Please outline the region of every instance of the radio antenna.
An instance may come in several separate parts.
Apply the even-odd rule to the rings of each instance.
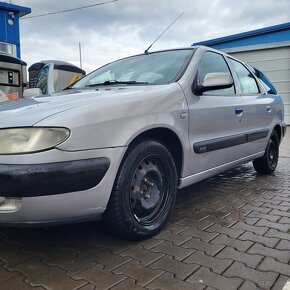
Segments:
[[[184,13],[183,12],[167,27],[154,41],[144,52],[146,54],[147,54],[149,50],[163,35],[168,29],[182,17]]]

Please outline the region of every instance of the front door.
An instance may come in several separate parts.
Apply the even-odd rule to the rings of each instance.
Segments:
[[[243,147],[246,143],[246,139],[244,119],[244,109],[245,103],[242,97],[237,93],[234,85],[230,88],[205,92],[202,96],[197,96],[192,93],[186,97],[188,102],[190,123],[189,128],[189,140],[192,152],[191,156],[190,169],[191,175],[201,173],[210,169],[213,169],[232,162],[244,157]],[[222,55],[211,51],[207,51],[203,55],[199,64],[196,79],[202,83],[207,73],[215,73],[219,72],[231,74],[227,63]]]

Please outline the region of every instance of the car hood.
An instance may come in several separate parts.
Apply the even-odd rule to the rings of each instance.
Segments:
[[[115,98],[126,97],[133,95],[139,95],[146,92],[148,93],[148,90],[156,91],[164,89],[167,85],[163,86],[141,86],[111,87],[93,88],[86,90],[81,90],[71,89],[45,96],[32,98],[20,99],[16,101],[0,103],[0,125],[2,128],[11,127],[20,127],[31,126],[52,115],[78,107],[98,102],[101,107],[102,100],[106,100],[106,103],[110,98],[114,103]]]

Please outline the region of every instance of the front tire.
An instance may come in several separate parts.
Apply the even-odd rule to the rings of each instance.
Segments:
[[[279,139],[277,133],[273,131],[268,142],[265,152],[263,156],[253,161],[253,165],[256,171],[260,174],[272,174],[275,170],[277,166],[278,162],[279,154]]]
[[[126,154],[119,169],[105,214],[104,215],[104,220],[107,227],[111,232],[123,238],[134,240],[142,240],[150,237],[158,233],[164,226],[168,220],[174,207],[176,197],[177,185],[177,174],[175,164],[170,152],[165,146],[158,142],[153,140],[146,140],[128,149]]]

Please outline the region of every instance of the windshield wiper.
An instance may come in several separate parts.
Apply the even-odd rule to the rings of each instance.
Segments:
[[[102,85],[115,85],[122,84],[126,85],[143,84],[149,84],[149,82],[145,82],[131,81],[123,81],[111,80],[107,80],[107,81],[100,83],[86,85],[85,87],[104,86]]]

